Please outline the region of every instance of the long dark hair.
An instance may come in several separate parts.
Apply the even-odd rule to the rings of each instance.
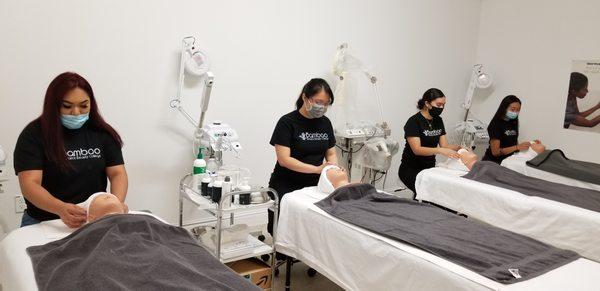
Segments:
[[[334,95],[328,83],[324,79],[320,78],[314,78],[307,82],[304,86],[296,102],[296,109],[300,109],[304,103],[303,98],[303,94],[306,98],[310,98],[315,95],[323,91],[330,97],[330,106],[334,101]]]
[[[417,108],[420,110],[424,108],[426,103],[424,102],[430,102],[438,98],[440,98],[445,97],[444,93],[439,89],[435,88],[431,88],[424,92],[422,99],[418,100]]]
[[[512,103],[516,102],[520,104],[521,104],[521,100],[517,97],[514,95],[508,95],[502,100],[492,120],[492,121],[496,121],[496,122],[505,118],[508,108]],[[514,120],[518,125],[518,117]],[[490,124],[491,126],[491,121]]]
[[[44,149],[46,156],[51,160],[56,163],[61,171],[65,172],[74,169],[67,159],[63,137],[63,128],[60,121],[60,109],[65,95],[70,91],[76,88],[80,88],[86,92],[90,99],[90,107],[88,125],[96,129],[107,132],[121,147],[123,143],[121,138],[114,128],[104,121],[99,112],[92,88],[88,81],[77,73],[70,72],[66,72],[57,76],[49,85],[46,92],[42,114],[35,121],[40,120]]]
[[[569,92],[567,93],[571,94],[575,91],[576,92],[584,88],[588,85],[588,78],[584,74],[577,72],[572,72],[570,78],[569,88]]]

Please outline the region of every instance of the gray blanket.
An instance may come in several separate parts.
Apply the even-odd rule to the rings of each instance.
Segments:
[[[559,175],[577,180],[599,185],[600,185],[600,164],[582,161],[572,160],[568,159],[561,150],[556,149],[543,152],[531,160],[526,162],[527,165],[534,168]]]
[[[63,239],[40,246],[27,247],[27,252],[31,258],[36,280],[39,290],[261,290],[218,261],[213,255],[196,243],[184,229],[163,223],[152,217],[145,215],[111,215],[84,226]]]
[[[492,162],[481,161],[475,163],[469,173],[463,177],[472,180],[516,191],[529,196],[535,196],[575,206],[593,211],[600,212],[600,192],[594,190],[561,184],[527,176]]]
[[[539,241],[450,213],[434,206],[377,192],[373,186],[366,184],[352,184],[338,189],[326,198],[315,204],[332,216],[386,237],[409,244],[455,263],[497,282],[508,284],[532,278],[577,259],[578,255],[571,251],[554,248]]]

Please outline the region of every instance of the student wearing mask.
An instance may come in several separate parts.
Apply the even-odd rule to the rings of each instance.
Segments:
[[[328,107],[334,102],[334,95],[328,83],[324,79],[316,78],[305,84],[296,102],[296,109],[280,118],[276,125],[270,141],[270,145],[274,146],[277,159],[274,170],[269,181],[269,187],[276,190],[280,199],[287,193],[303,188],[317,185],[321,171],[325,166],[338,163],[335,148],[335,138],[332,125],[329,119],[324,115]],[[270,214],[269,232],[272,232],[272,219]]]
[[[406,142],[398,174],[401,181],[414,192],[413,199],[416,194],[415,187],[415,182],[417,174],[424,169],[435,167],[436,155],[440,154],[450,158],[459,159],[457,151],[461,146],[449,144],[446,137],[446,133],[441,115],[446,103],[446,98],[444,94],[440,89],[432,88],[426,91],[418,102],[418,106],[419,112],[409,118],[404,127]]]
[[[46,92],[42,114],[26,126],[18,138],[14,153],[14,167],[19,180],[21,191],[28,206],[22,218],[21,227],[59,218],[68,226],[74,228],[83,225],[87,219],[86,211],[77,205],[90,197],[93,193],[106,191],[108,181],[110,181],[110,191],[123,203],[127,194],[128,180],[121,150],[122,142],[118,133],[101,116],[91,85],[80,75],[70,72],[59,74],[50,84]]]
[[[509,95],[503,99],[494,116],[487,128],[489,137],[489,146],[486,151],[483,160],[495,162],[499,164],[506,158],[516,152],[527,150],[531,144],[530,142],[518,142],[519,134],[519,122],[518,118],[521,108],[521,100],[517,97],[513,95]],[[541,143],[537,139],[536,142]]]

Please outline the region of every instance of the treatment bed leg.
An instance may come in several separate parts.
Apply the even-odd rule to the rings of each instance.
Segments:
[[[285,290],[291,290],[291,269],[293,262],[293,258],[289,256],[287,256],[286,261],[286,271],[285,286]]]

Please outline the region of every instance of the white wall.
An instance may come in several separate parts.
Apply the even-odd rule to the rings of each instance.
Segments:
[[[54,76],[66,70],[78,71],[92,83],[102,112],[107,120],[118,129],[125,142],[124,155],[130,178],[128,202],[132,209],[149,209],[172,222],[176,222],[178,181],[191,167],[191,128],[179,114],[169,108],[168,102],[175,94],[180,41],[183,36],[195,35],[212,60],[216,80],[208,118],[227,121],[238,130],[245,148],[241,160],[232,162],[253,169],[254,182],[266,184],[275,162],[274,152],[268,142],[276,120],[290,110],[303,84],[311,77],[328,75],[335,49],[341,42],[349,42],[356,55],[360,56],[379,77],[386,119],[390,121],[394,137],[401,139],[405,120],[416,111],[414,106],[424,90],[433,86],[441,88],[449,98],[448,110],[444,113],[447,124],[454,124],[460,117],[459,103],[465,92],[471,65],[475,62],[480,8],[480,0],[326,1],[103,1],[2,1],[0,6],[0,142],[9,152],[8,168],[10,177],[5,194],[0,194],[0,224],[9,229],[17,227],[20,216],[14,213],[13,196],[20,193],[12,167],[12,154],[18,134],[26,124],[40,114],[45,89]],[[190,81],[186,104],[192,107],[197,106],[199,92]],[[388,183],[399,185],[397,170],[400,158],[399,154],[394,161]]]
[[[477,57],[495,77],[494,89],[480,92],[472,107],[475,113],[486,122],[490,120],[503,97],[510,94],[514,94],[520,97],[523,103],[520,119],[521,134],[524,140],[535,138],[539,138],[551,148],[562,148],[571,158],[600,162],[600,135],[596,133],[562,129],[572,60],[600,59],[600,39],[597,34],[600,23],[600,2],[591,0],[557,1],[531,0],[527,1],[511,0],[483,0]],[[589,107],[579,105],[583,109]]]

